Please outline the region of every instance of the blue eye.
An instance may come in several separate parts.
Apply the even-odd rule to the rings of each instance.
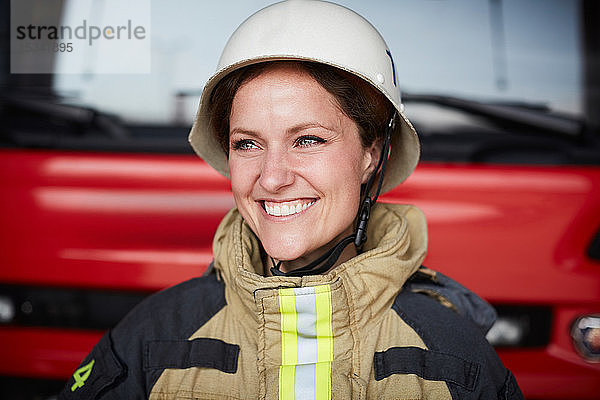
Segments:
[[[252,140],[248,139],[243,139],[235,141],[231,144],[231,148],[234,150],[240,150],[244,151],[245,150],[249,150],[258,148],[258,146]]]
[[[300,147],[309,147],[317,145],[321,143],[325,143],[325,140],[319,137],[311,135],[305,135],[307,136],[302,136],[297,139],[296,141],[296,145]]]

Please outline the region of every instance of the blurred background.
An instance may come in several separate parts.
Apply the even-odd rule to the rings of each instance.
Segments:
[[[262,1],[136,0],[127,3],[107,0],[0,0],[0,399],[52,399],[100,337],[146,295],[203,273],[210,261],[212,237],[221,218],[234,205],[227,181],[194,156],[186,140],[203,85],[213,72],[229,35],[249,15],[272,2]],[[500,318],[487,335],[529,399],[596,399],[600,390],[600,52],[599,5],[592,0],[444,0],[362,1],[336,1],[362,14],[381,32],[393,54],[407,115],[414,124],[422,140],[422,163],[408,181],[383,197],[383,201],[416,204],[425,211],[431,231],[426,265],[460,281],[495,305]],[[99,40],[91,46],[84,40],[33,38],[28,49],[19,48],[18,27],[37,26],[80,26],[85,19],[87,26],[143,25],[144,37],[133,50]]]

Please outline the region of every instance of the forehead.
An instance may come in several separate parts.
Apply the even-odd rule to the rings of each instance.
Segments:
[[[329,94],[321,84],[311,76],[307,69],[303,67],[302,63],[298,62],[287,62],[276,62],[268,63],[259,73],[242,83],[234,95],[236,96],[242,91],[248,90],[267,89],[279,86],[297,87],[302,88],[308,91],[313,91],[317,94]],[[252,89],[247,89],[249,85]]]
[[[233,101],[231,112],[232,124],[237,120],[255,117],[260,118],[295,114],[299,117],[311,118],[316,117],[332,117],[339,118],[339,113],[343,114],[335,97],[331,94],[298,63],[274,63],[265,68],[256,76],[243,83],[236,92]]]

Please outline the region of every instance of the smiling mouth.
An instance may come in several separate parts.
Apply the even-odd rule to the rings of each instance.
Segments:
[[[263,201],[262,204],[264,209],[268,215],[280,217],[283,216],[288,216],[292,215],[297,214],[307,209],[313,205],[318,200],[314,199],[304,199],[302,200],[298,200],[283,202],[277,202]]]

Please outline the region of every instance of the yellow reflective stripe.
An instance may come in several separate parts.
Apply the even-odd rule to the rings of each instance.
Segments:
[[[295,390],[295,365],[281,365],[279,371],[279,400],[294,400]]]
[[[315,367],[315,389],[316,399],[331,399],[331,364],[333,360],[333,343],[332,320],[332,305],[330,285],[315,286],[316,310],[317,351],[317,363]]]
[[[320,400],[327,400],[331,399],[331,362],[320,362],[315,365],[315,399]]]
[[[282,365],[297,365],[297,328],[296,323],[297,319],[294,292],[293,288],[279,289],[279,299],[281,318],[282,346]]]
[[[279,373],[279,400],[294,400],[294,390],[295,366],[297,363],[297,341],[296,310],[294,292],[294,288],[286,288],[284,289],[279,289],[279,300],[281,319],[282,349],[282,362]]]

